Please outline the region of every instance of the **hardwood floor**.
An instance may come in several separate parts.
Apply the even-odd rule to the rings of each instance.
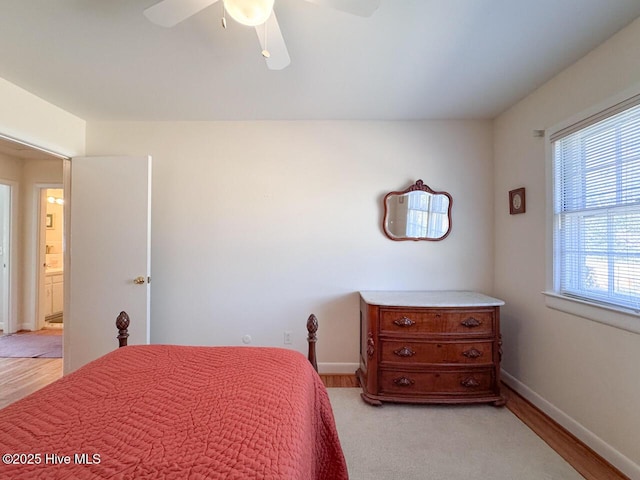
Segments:
[[[30,394],[56,380],[62,376],[62,358],[0,358],[0,409]]]
[[[0,409],[38,390],[62,377],[62,358],[0,358]],[[54,324],[34,332],[19,331],[16,335],[62,335],[63,324]]]
[[[587,480],[628,480],[630,479],[566,430],[509,387],[503,384],[502,389],[503,393],[507,399],[507,408],[550,446]]]
[[[320,377],[327,388],[356,388],[360,386],[355,375],[341,375],[319,374]]]
[[[507,400],[507,408],[549,445],[587,480],[630,480],[627,477],[559,425],[514,391],[503,383],[503,392]],[[62,359],[16,358],[0,358],[0,409],[17,400],[49,384],[62,376]],[[332,375],[322,374],[320,376],[327,387],[339,388],[358,387],[355,375]]]

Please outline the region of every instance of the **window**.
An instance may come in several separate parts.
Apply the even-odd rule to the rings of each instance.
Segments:
[[[630,100],[554,134],[550,137],[553,163],[553,289],[556,294],[588,302],[640,312],[640,96]]]

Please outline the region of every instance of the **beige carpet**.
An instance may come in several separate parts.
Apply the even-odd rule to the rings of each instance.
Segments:
[[[361,401],[358,388],[328,388],[329,393],[351,480],[462,480],[477,479],[508,480],[583,480],[582,476],[506,408],[497,408],[487,405],[463,406],[430,406],[385,404],[381,407],[372,407]]]

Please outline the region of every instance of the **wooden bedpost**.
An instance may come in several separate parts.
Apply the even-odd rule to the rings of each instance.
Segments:
[[[308,343],[308,359],[317,373],[318,370],[317,366],[316,353],[316,344],[317,338],[316,334],[318,327],[318,321],[315,315],[311,314],[308,319],[307,323],[308,337],[307,339]]]
[[[130,318],[126,312],[122,311],[118,316],[116,320],[116,325],[118,329],[118,335],[117,337],[119,341],[119,347],[123,347],[127,346],[127,339],[129,335],[128,332],[128,327],[130,323]]]

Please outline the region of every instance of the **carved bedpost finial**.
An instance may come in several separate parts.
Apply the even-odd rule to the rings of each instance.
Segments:
[[[318,321],[315,315],[311,314],[308,319],[307,323],[308,337],[307,339],[308,343],[308,359],[317,373],[318,370],[317,366],[316,353],[315,346],[317,339],[316,333],[318,329]]]
[[[127,339],[129,335],[128,329],[130,322],[130,318],[126,312],[122,311],[118,316],[116,320],[116,326],[118,329],[118,335],[117,337],[119,341],[119,347],[127,346]]]

